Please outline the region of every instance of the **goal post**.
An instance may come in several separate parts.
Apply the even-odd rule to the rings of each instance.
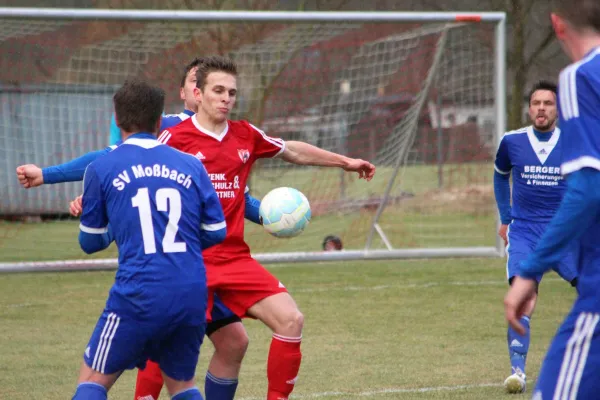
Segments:
[[[232,118],[247,119],[270,135],[289,140],[301,140],[335,152],[370,160],[378,167],[374,181],[358,180],[355,175],[334,170],[294,166],[277,160],[259,160],[248,183],[252,194],[259,198],[277,186],[293,186],[308,195],[314,218],[304,234],[292,239],[275,239],[254,224],[246,223],[246,236],[255,257],[263,263],[275,263],[445,257],[502,257],[505,248],[495,233],[499,222],[493,199],[492,176],[494,151],[505,130],[506,97],[505,54],[505,13],[435,12],[328,12],[210,11],[0,8],[0,151],[4,154],[0,179],[5,189],[0,201],[0,272],[115,268],[117,264],[115,246],[96,256],[84,256],[77,244],[78,222],[67,216],[68,201],[80,194],[81,183],[70,183],[25,190],[19,187],[13,172],[18,164],[56,165],[107,145],[113,93],[126,78],[140,75],[162,86],[167,93],[166,112],[180,113],[179,83],[182,67],[195,57],[219,53],[233,58],[239,66],[239,97]],[[327,235],[340,236],[344,251],[321,251],[322,242]]]

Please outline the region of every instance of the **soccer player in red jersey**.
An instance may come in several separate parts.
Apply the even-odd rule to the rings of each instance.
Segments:
[[[204,163],[222,204],[228,229],[226,240],[203,253],[207,269],[209,293],[216,294],[226,306],[240,317],[249,317],[259,319],[273,331],[267,366],[268,389],[267,400],[286,400],[292,391],[298,375],[301,361],[300,347],[304,317],[283,284],[251,257],[249,248],[244,239],[244,191],[252,166],[257,159],[279,156],[285,161],[295,164],[342,168],[347,171],[357,172],[360,178],[371,180],[375,173],[375,167],[367,161],[350,158],[324,150],[303,142],[282,140],[270,137],[246,121],[232,121],[227,118],[235,104],[237,93],[237,65],[229,59],[215,56],[206,58],[198,66],[196,88],[194,92],[198,106],[198,113],[176,126],[163,131],[159,136],[159,141],[180,150],[194,155]],[[151,374],[153,368],[150,364],[141,374]]]

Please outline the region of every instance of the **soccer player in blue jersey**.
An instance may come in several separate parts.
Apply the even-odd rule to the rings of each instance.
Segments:
[[[221,242],[226,234],[225,218],[216,192],[202,163],[194,157],[161,144],[156,140],[164,102],[164,91],[139,80],[132,80],[124,83],[114,96],[116,118],[122,133],[123,145],[88,166],[85,173],[79,241],[86,254],[102,250],[114,239],[119,247],[119,266],[103,312],[85,349],[75,400],[102,400],[107,398],[107,392],[124,370],[143,364],[147,357],[159,361],[171,399],[203,399],[193,380],[206,325],[207,289],[202,250]]]
[[[207,400],[233,400],[236,391],[241,364],[248,346],[249,339],[239,317],[226,308],[217,298],[211,316],[213,320],[207,325],[206,334],[214,345],[215,351],[211,359],[206,377],[205,392]],[[86,167],[89,163],[115,149],[118,145],[113,145],[105,149],[89,153],[79,158],[61,165],[48,167],[42,169],[32,164],[22,165],[17,168],[17,176],[21,184],[26,188],[32,188],[40,185],[81,180]],[[196,86],[196,72],[203,59],[197,58],[184,67],[180,85],[180,97],[185,105],[182,113],[166,115],[162,118],[161,131],[176,125],[193,115],[197,110],[197,106],[194,96],[193,91]],[[149,396],[158,398],[163,382],[160,376],[150,377],[147,374],[139,377],[136,386],[136,393],[135,400]],[[246,192],[245,199],[245,218],[259,224],[258,209],[260,205],[259,201]],[[76,208],[74,214],[78,214]]]
[[[556,35],[567,54],[575,62],[561,72],[558,91],[559,125],[564,132],[561,170],[567,181],[567,189],[559,208],[537,245],[534,252],[522,263],[504,302],[506,319],[515,331],[522,335],[526,330],[521,319],[536,291],[536,277],[557,265],[571,246],[575,244],[579,248],[578,269],[579,273],[578,296],[572,309],[557,332],[543,363],[533,396],[534,400],[585,399],[600,399],[600,270],[600,23],[600,3],[596,0],[554,0],[551,18]]]
[[[532,122],[530,126],[506,133],[501,140],[495,160],[494,189],[501,220],[499,234],[507,244],[507,278],[510,285],[518,272],[519,264],[531,253],[560,204],[566,188],[566,183],[560,174],[560,166],[564,133],[557,127],[556,85],[546,81],[539,81],[531,90],[529,96],[529,116]],[[520,393],[525,390],[526,382],[525,367],[530,341],[530,320],[536,304],[537,294],[531,298],[521,319],[521,323],[526,329],[523,335],[517,333],[512,327],[508,327],[507,337],[511,368],[511,374],[505,381],[506,390],[510,393]],[[574,286],[577,284],[576,252],[571,251],[554,267],[558,274]],[[512,200],[509,180],[511,173],[513,181]],[[535,277],[538,285],[542,277],[541,274]]]

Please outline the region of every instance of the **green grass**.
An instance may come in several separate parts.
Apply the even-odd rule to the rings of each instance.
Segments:
[[[501,384],[509,372],[502,301],[507,288],[504,279],[504,261],[499,259],[442,259],[434,260],[308,264],[269,267],[271,271],[284,282],[305,314],[302,369],[295,393],[303,398],[314,394],[320,399],[356,399],[360,398],[387,399],[506,399]],[[103,306],[114,272],[71,272],[3,275],[0,280],[0,399],[66,399],[72,394],[83,349]],[[550,340],[573,301],[574,291],[553,274],[542,281],[539,304],[532,322],[532,342],[528,359],[529,395]],[[237,399],[264,399],[266,387],[265,368],[270,336],[269,331],[256,321],[244,321],[252,342],[243,365]],[[111,398],[131,400],[133,392],[135,372],[126,372],[113,389]],[[197,379],[200,387],[213,346],[207,341],[203,348]],[[326,396],[326,392],[343,392],[337,396]],[[419,388],[434,388],[418,393]]]

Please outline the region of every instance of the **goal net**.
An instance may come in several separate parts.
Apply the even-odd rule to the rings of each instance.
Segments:
[[[195,57],[213,54],[228,55],[239,64],[238,100],[233,119],[247,119],[273,136],[304,141],[332,151],[373,161],[378,171],[370,183],[342,170],[295,166],[276,159],[257,162],[249,182],[252,195],[259,198],[275,187],[292,186],[303,192],[311,202],[313,218],[307,230],[299,237],[287,240],[270,237],[262,228],[247,221],[246,238],[254,254],[266,262],[350,258],[497,254],[495,246],[496,215],[491,181],[492,161],[503,118],[498,118],[498,97],[504,97],[498,78],[497,29],[495,23],[443,22],[403,22],[371,23],[346,21],[296,22],[287,20],[266,22],[203,21],[196,22],[33,19],[0,19],[0,139],[2,195],[0,199],[0,260],[8,270],[20,262],[55,261],[59,263],[26,265],[64,266],[115,265],[115,246],[94,256],[84,256],[77,243],[78,221],[68,216],[68,202],[81,193],[81,182],[53,185],[27,190],[20,188],[14,173],[16,165],[31,163],[41,166],[56,165],[109,145],[109,123],[112,113],[112,94],[127,77],[145,77],[165,88],[167,95],[166,113],[182,112],[179,90],[182,68]],[[341,238],[344,252],[321,252],[324,238],[330,234]]]

